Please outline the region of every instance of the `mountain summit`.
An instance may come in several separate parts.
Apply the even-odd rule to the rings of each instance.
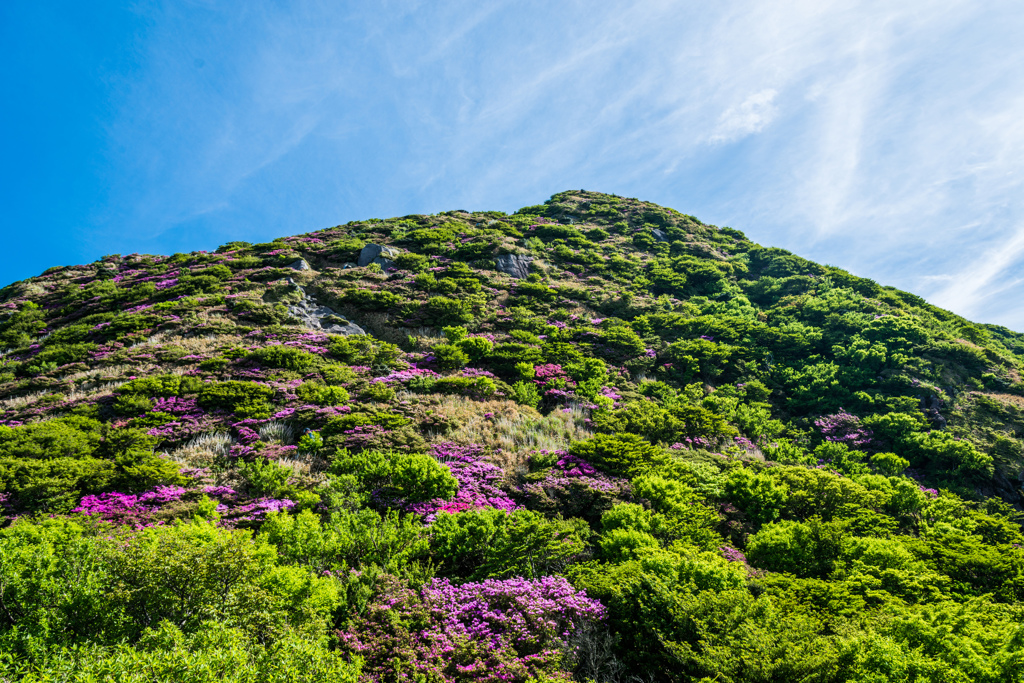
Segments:
[[[571,190],[514,213],[460,211],[360,221],[261,244],[231,242],[211,253],[109,256],[89,265],[56,268],[0,290],[0,514],[0,653],[0,678],[118,675],[210,680],[524,681],[528,680],[663,681],[1023,681],[1019,646],[1024,600],[1024,489],[1024,334],[968,321],[910,294],[749,241],[743,234],[645,201]]]

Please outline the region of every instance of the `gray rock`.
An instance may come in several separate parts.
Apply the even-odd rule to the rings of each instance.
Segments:
[[[330,334],[347,335],[363,335],[367,333],[360,327],[349,321],[346,325],[335,324],[322,329],[326,332]]]
[[[397,249],[375,244],[367,244],[361,251],[357,261],[358,267],[365,267],[371,263],[376,262],[378,258],[387,259],[392,259],[399,253]]]
[[[319,329],[332,334],[351,335],[361,335],[366,333],[362,328],[341,316],[329,307],[318,303],[300,288],[296,286],[303,294],[302,300],[293,306],[289,306],[289,313],[300,321],[303,325],[312,329]]]
[[[301,258],[296,261],[290,264],[288,267],[294,270],[301,271],[306,271],[311,270],[310,264]]]
[[[394,262],[389,259],[381,257],[377,257],[371,262],[377,264],[381,266],[382,270],[386,270],[393,267]]]
[[[496,260],[496,267],[498,271],[505,273],[516,279],[524,279],[528,276],[530,267],[533,257],[523,255],[509,254],[500,254]]]
[[[652,229],[651,232],[652,236],[660,242],[665,242],[669,241],[667,234],[663,231],[659,229]]]

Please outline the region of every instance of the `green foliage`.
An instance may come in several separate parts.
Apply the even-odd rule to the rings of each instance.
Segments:
[[[177,483],[181,480],[177,463],[159,458],[152,452],[157,440],[135,429],[109,430],[92,418],[81,416],[69,416],[12,428],[0,426],[0,492],[10,494],[12,503],[25,510],[52,510],[56,512],[68,512],[82,494],[103,491],[115,486],[127,490],[142,490],[155,485]]]
[[[122,395],[135,395],[153,397],[165,397],[196,393],[202,387],[202,382],[198,378],[171,374],[173,375],[156,375],[134,379],[121,386],[118,391]]]
[[[372,367],[390,367],[395,365],[401,355],[401,351],[396,345],[377,340],[367,335],[357,335],[353,336],[340,336],[331,338],[329,349],[331,354],[343,362],[352,365],[364,365]]]
[[[570,446],[569,453],[585,460],[608,473],[619,476],[633,476],[644,473],[664,457],[663,451],[638,435],[625,433],[616,435],[598,434],[589,440],[573,442]]]
[[[348,391],[343,387],[326,385],[316,382],[304,382],[295,389],[296,396],[304,402],[313,403],[318,405],[333,406],[342,405],[348,402],[350,398]]]
[[[893,453],[877,453],[871,457],[871,465],[882,474],[888,476],[898,476],[910,465],[910,461]]]
[[[515,401],[520,404],[535,408],[539,405],[542,397],[537,387],[532,382],[520,381],[511,385],[511,390],[510,397]]]
[[[432,352],[439,367],[444,370],[452,370],[464,367],[469,361],[469,356],[458,346],[451,344],[440,344],[433,347]]]
[[[281,303],[266,303],[251,299],[234,299],[231,308],[232,313],[247,321],[253,322],[260,325],[278,325],[288,323],[291,319],[286,306]]]
[[[306,373],[319,366],[322,362],[319,356],[297,348],[281,345],[272,345],[259,348],[248,355],[248,360],[258,365],[269,367],[286,369]]]
[[[293,516],[285,513],[271,513],[262,527],[259,535],[277,548],[282,561],[296,566],[309,567],[316,575],[328,571],[344,571],[350,568],[377,566],[391,572],[400,573],[426,556],[429,544],[422,524],[412,515],[403,515],[391,509],[382,515],[373,510],[336,511],[323,521],[307,509]]]
[[[443,296],[434,296],[429,299],[424,307],[424,311],[429,320],[435,325],[457,325],[472,322],[474,318],[472,307],[470,303],[464,300],[453,299]]]
[[[400,296],[388,291],[378,291],[366,289],[348,289],[343,298],[344,302],[368,310],[384,310],[398,305],[402,300]]]
[[[410,252],[403,252],[395,256],[394,263],[397,268],[404,270],[408,270],[419,273],[430,267],[430,259],[423,255]]]
[[[661,407],[652,401],[633,401],[618,409],[598,412],[593,419],[594,428],[610,433],[628,433],[642,436],[654,442],[674,443],[688,437],[707,437],[715,439],[736,434],[735,428],[729,425],[723,416],[700,405],[682,404],[674,401],[666,407]]]
[[[803,522],[784,521],[771,524],[765,527],[749,540],[747,556],[755,566],[773,571],[791,573],[800,577],[824,577],[831,573],[841,553],[847,534],[844,522],[824,522],[815,517]]]
[[[125,683],[141,683],[154,680],[190,681],[196,683],[255,683],[272,680],[293,680],[354,683],[358,680],[359,666],[348,663],[341,654],[330,650],[325,638],[288,633],[273,643],[263,643],[242,631],[213,621],[207,622],[194,633],[186,634],[169,622],[165,621],[143,633],[139,646],[119,645],[108,646],[88,645],[50,649],[29,659],[18,660],[0,655],[0,676],[29,683],[49,681],[75,681],[115,680]]]
[[[509,513],[491,507],[452,514],[441,512],[430,528],[430,555],[438,561],[440,575],[472,579],[518,576],[533,578],[560,572],[571,560],[583,551],[587,528],[582,520],[548,519],[534,511],[520,509]]]
[[[992,456],[979,452],[971,442],[958,439],[949,433],[932,431],[927,433],[914,433],[905,440],[904,445],[912,463],[933,469],[949,471],[958,476],[976,479],[988,479],[993,475],[994,465]]]
[[[787,499],[787,489],[767,473],[755,473],[747,468],[739,468],[730,472],[726,480],[724,489],[725,497],[747,515],[756,528],[778,519]]]
[[[268,460],[258,458],[250,462],[240,461],[238,465],[238,470],[245,482],[248,489],[257,496],[266,496],[277,497],[284,494],[286,485],[292,471],[288,468]]]
[[[336,455],[329,472],[335,475],[353,475],[363,488],[374,493],[382,503],[397,501],[413,503],[452,498],[458,489],[458,483],[449,470],[430,456],[418,453],[386,452],[367,450],[356,455],[343,451]]]
[[[198,405],[209,408],[219,408],[231,411],[243,418],[265,418],[270,416],[272,411],[269,399],[273,397],[275,391],[267,386],[253,382],[233,381],[217,382],[204,384],[198,392]]]
[[[20,522],[0,533],[0,576],[8,617],[0,628],[0,640],[7,652],[32,652],[44,645],[69,646],[86,639],[101,645],[140,641],[148,630],[166,621],[184,633],[197,633],[211,620],[241,631],[249,637],[272,641],[289,629],[312,635],[321,631],[339,599],[333,583],[313,577],[308,570],[277,565],[276,552],[265,541],[252,539],[247,532],[218,529],[206,523],[153,527],[137,533],[122,533],[115,537],[90,535],[71,521],[54,520],[44,523]]]

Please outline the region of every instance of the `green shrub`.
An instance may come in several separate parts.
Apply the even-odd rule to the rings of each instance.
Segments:
[[[121,683],[143,683],[155,680],[187,680],[193,683],[251,683],[257,681],[284,680],[356,683],[360,667],[349,663],[341,653],[331,650],[324,638],[288,633],[271,643],[262,642],[239,630],[213,621],[207,622],[194,633],[185,634],[167,620],[142,633],[139,646],[122,645],[104,646],[85,644],[68,648],[55,648],[40,653],[31,661],[6,660],[0,655],[0,677],[12,680],[35,681],[72,681],[115,680]]]
[[[371,382],[360,393],[360,398],[364,400],[387,403],[395,399],[396,393],[395,389],[382,382]]]
[[[439,563],[439,572],[443,575],[474,580],[518,576],[535,578],[560,572],[576,557],[583,552],[589,530],[582,520],[547,519],[539,513],[523,509],[507,512],[490,507],[453,514],[441,512],[431,527],[430,554]]]
[[[168,374],[134,379],[119,387],[118,392],[122,395],[137,395],[151,397],[162,397],[179,396],[198,392],[204,384],[199,378],[188,376]]]
[[[804,522],[784,521],[768,525],[751,538],[748,544],[747,558],[756,566],[770,571],[791,573],[799,577],[825,577],[831,573],[841,553],[847,534],[844,522],[823,522],[817,517]]]
[[[373,565],[398,574],[410,571],[413,565],[427,556],[428,544],[424,527],[415,515],[389,510],[382,515],[370,509],[337,511],[323,522],[308,509],[295,515],[283,513],[270,513],[259,534],[277,548],[282,560],[290,564],[309,567],[317,574],[327,571],[345,571],[350,568],[369,567],[371,577]],[[357,596],[346,606],[356,612],[368,596]]]
[[[433,347],[431,352],[440,368],[444,370],[452,370],[464,367],[469,361],[469,356],[458,346],[450,344],[440,344]]]
[[[383,290],[355,289],[348,289],[342,298],[344,302],[364,309],[373,310],[383,310],[396,306],[402,301],[401,297],[391,292]]]
[[[314,382],[304,382],[296,388],[296,396],[302,401],[319,405],[333,406],[342,405],[348,402],[350,397],[348,392],[345,388],[338,386],[329,386]]]
[[[408,252],[402,252],[395,257],[394,262],[395,266],[400,269],[419,273],[430,267],[431,260],[426,256],[419,254]]]
[[[59,519],[40,524],[22,522],[0,532],[0,556],[9,561],[0,563],[0,584],[5,586],[5,603],[15,617],[0,624],[0,642],[16,651],[34,641],[68,646],[85,637],[98,644],[137,643],[149,629],[166,620],[185,633],[195,633],[211,620],[244,631],[249,638],[272,642],[290,629],[299,634],[320,635],[339,599],[334,582],[312,576],[306,569],[278,566],[275,550],[262,539],[253,539],[248,531],[230,531],[202,523],[152,527],[139,533],[121,532],[114,537],[86,535],[78,525]]]
[[[887,476],[898,476],[911,464],[908,460],[893,453],[879,453],[871,456],[871,465],[880,473]]]
[[[471,305],[467,302],[442,296],[430,297],[423,310],[433,325],[457,325],[472,322],[474,318]]]
[[[636,434],[597,434],[591,439],[573,442],[569,448],[569,453],[588,461],[596,467],[616,476],[635,476],[646,471],[665,456],[662,450]]]
[[[271,304],[251,299],[234,299],[231,308],[232,313],[246,320],[262,325],[283,325],[290,321],[291,317],[286,306],[280,303]]]
[[[396,345],[377,340],[368,335],[332,336],[329,347],[330,353],[340,360],[351,365],[363,365],[373,367],[385,366],[390,367],[395,366],[402,354],[401,350]]]
[[[239,461],[238,470],[245,481],[247,487],[254,495],[261,496],[279,497],[285,493],[285,489],[289,478],[292,473],[291,469],[265,459],[259,458],[250,462]]]
[[[74,344],[67,344],[55,345],[51,348],[49,345],[33,357],[31,361],[35,364],[53,363],[59,366],[84,360],[88,357],[89,353],[97,348],[96,344],[90,343],[78,343]]]
[[[322,362],[321,358],[317,355],[301,349],[282,345],[273,345],[260,348],[248,354],[248,360],[259,365],[276,368],[281,368],[306,373],[319,366]]]
[[[103,424],[90,418],[77,416],[69,416],[15,427],[0,427],[0,456],[19,458],[44,459],[86,457],[97,452],[102,436]]]
[[[491,341],[483,337],[468,337],[459,341],[457,345],[468,357],[472,362],[480,361],[492,352],[494,345]]]
[[[535,408],[540,404],[542,396],[534,383],[526,381],[519,381],[511,385],[511,389],[510,398],[520,404]]]
[[[242,418],[266,418],[272,414],[272,407],[268,400],[274,396],[274,389],[258,383],[232,380],[232,381],[205,383],[199,391],[198,400],[199,405],[208,408],[219,408],[231,411]]]
[[[375,497],[383,504],[398,502],[413,503],[452,498],[458,489],[458,482],[449,470],[432,457],[425,454],[367,450],[355,455],[344,451],[338,453],[330,469],[332,475],[353,475],[365,490],[373,492]]]

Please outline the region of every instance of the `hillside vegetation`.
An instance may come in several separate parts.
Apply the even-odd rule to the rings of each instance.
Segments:
[[[747,240],[743,233],[642,201],[574,190],[513,213],[460,211],[358,222],[262,244],[232,242],[211,253],[110,256],[90,265],[54,268],[0,292],[0,681],[441,681],[992,682],[1024,681],[1024,380],[1024,334],[971,322],[899,290]]]

